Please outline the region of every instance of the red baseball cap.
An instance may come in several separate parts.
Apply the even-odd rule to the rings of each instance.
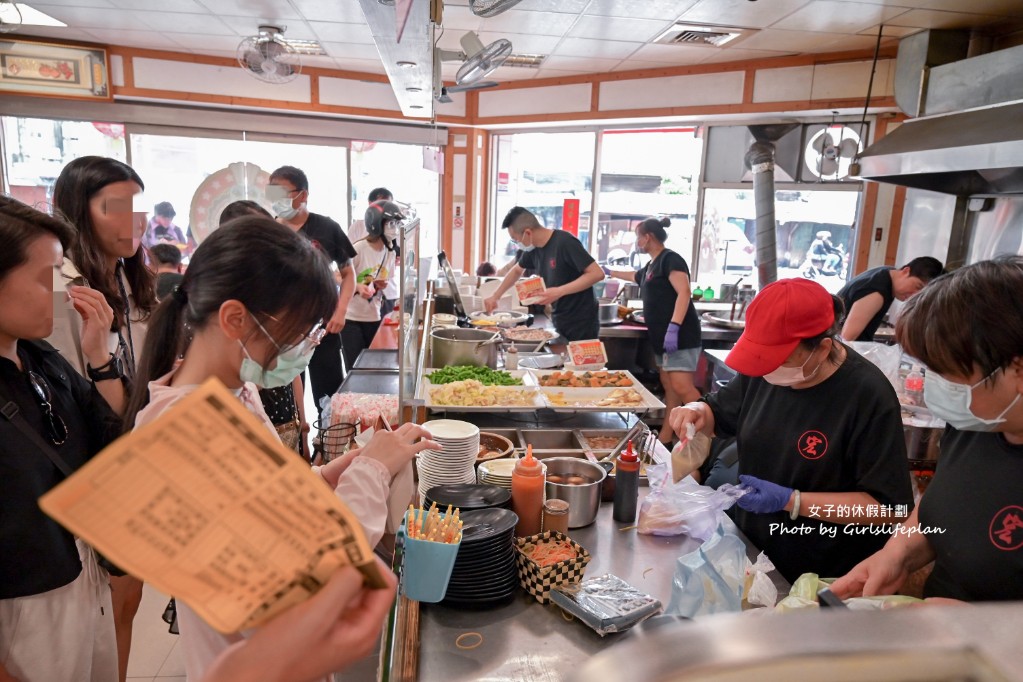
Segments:
[[[750,304],[746,312],[745,329],[726,359],[726,365],[744,375],[758,377],[774,371],[791,355],[800,341],[817,336],[831,327],[835,319],[832,295],[820,285],[807,279],[796,278],[779,280],[763,288]]]

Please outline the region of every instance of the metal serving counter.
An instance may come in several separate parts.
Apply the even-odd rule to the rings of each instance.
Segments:
[[[419,680],[452,682],[486,680],[541,680],[548,682],[566,679],[590,658],[626,637],[628,633],[609,635],[603,638],[580,622],[566,620],[559,607],[540,604],[523,590],[511,604],[491,610],[467,611],[426,604],[420,605],[419,658]],[[592,577],[611,572],[667,604],[669,600],[676,558],[698,548],[701,543],[686,536],[667,537],[639,535],[635,529],[621,530],[634,525],[613,522],[611,503],[602,503],[595,524],[570,531],[570,536],[589,551],[592,557],[585,576]],[[477,648],[466,650],[456,648],[455,639],[465,632],[478,632],[484,640]],[[775,572],[772,576],[781,594],[786,594],[790,586]],[[747,543],[747,552],[752,561],[758,552]],[[641,487],[640,502],[648,490]]]

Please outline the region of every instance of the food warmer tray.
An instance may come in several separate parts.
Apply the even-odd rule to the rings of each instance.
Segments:
[[[433,384],[428,378],[428,374],[438,370],[435,368],[423,369],[423,377],[418,389],[416,399],[423,401],[425,407],[435,412],[491,412],[498,410],[505,412],[533,412],[546,406],[545,402],[538,392],[533,378],[527,370],[506,370],[512,377],[523,379],[523,386],[510,386],[502,388],[517,389],[529,393],[533,397],[530,405],[489,405],[473,406],[439,405],[432,402],[429,389],[444,385]]]

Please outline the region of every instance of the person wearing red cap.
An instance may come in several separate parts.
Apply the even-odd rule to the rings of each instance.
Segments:
[[[740,482],[747,491],[737,502],[736,523],[752,542],[766,553],[789,582],[810,571],[825,577],[840,576],[885,544],[893,525],[908,515],[913,502],[899,403],[893,387],[880,370],[837,339],[843,304],[817,283],[803,279],[787,279],[766,286],[748,307],[744,332],[725,360],[739,374],[717,393],[671,411],[671,426],[684,439],[689,424],[707,434],[738,439]]]

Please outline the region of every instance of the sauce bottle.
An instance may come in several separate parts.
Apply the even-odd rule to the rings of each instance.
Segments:
[[[613,503],[613,519],[618,522],[631,523],[635,521],[637,508],[639,475],[640,465],[638,457],[633,451],[632,440],[627,443],[627,450],[619,456],[616,468],[616,476],[615,491]]]
[[[515,532],[516,536],[523,537],[534,535],[540,533],[545,489],[545,477],[540,462],[532,456],[532,445],[528,445],[526,456],[518,461],[513,471],[511,485],[513,510],[519,517]]]

